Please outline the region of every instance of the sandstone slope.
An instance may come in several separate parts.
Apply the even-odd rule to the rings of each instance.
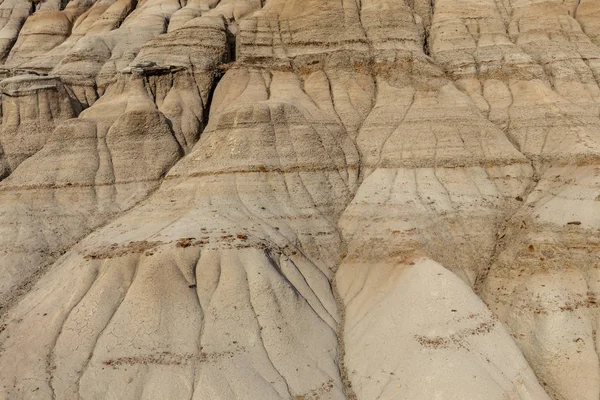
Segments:
[[[2,121],[0,137],[0,399],[441,399],[588,400],[600,398],[600,363],[597,349],[600,198],[600,4],[594,0],[363,0],[338,2],[313,0],[86,0],[26,2],[3,2],[0,23]]]

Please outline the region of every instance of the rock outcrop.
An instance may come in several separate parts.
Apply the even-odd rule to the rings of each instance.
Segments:
[[[600,398],[600,365],[597,340],[600,250],[600,8],[597,1],[388,0],[336,1],[306,0],[85,0],[28,2],[21,0],[1,4],[0,32],[2,124],[0,134],[0,393],[2,399],[438,399],[591,400]]]

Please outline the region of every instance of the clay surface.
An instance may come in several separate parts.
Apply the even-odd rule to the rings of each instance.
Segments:
[[[600,400],[599,324],[600,278],[600,4],[599,0],[5,0],[0,6],[0,400],[175,399]]]

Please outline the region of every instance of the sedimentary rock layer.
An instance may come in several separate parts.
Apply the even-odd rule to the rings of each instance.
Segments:
[[[449,399],[591,400],[600,398],[600,364],[596,348],[600,213],[600,7],[597,1],[387,0],[342,1],[292,0],[132,0],[64,1],[4,2],[0,28],[2,123],[0,137],[0,397],[10,399]]]

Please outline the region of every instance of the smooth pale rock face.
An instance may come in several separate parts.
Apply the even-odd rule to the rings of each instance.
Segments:
[[[0,84],[2,119],[0,130],[0,399],[286,399],[597,400],[600,396],[600,364],[597,348],[600,240],[600,10],[598,1],[389,0],[335,1],[305,0],[82,0],[6,1],[0,5]]]
[[[549,399],[519,350],[504,327],[462,280],[430,259],[416,257],[392,264],[345,261],[337,275],[339,292],[346,304],[345,324],[346,360],[354,390],[359,398],[391,398],[414,399],[455,398],[486,399]]]

